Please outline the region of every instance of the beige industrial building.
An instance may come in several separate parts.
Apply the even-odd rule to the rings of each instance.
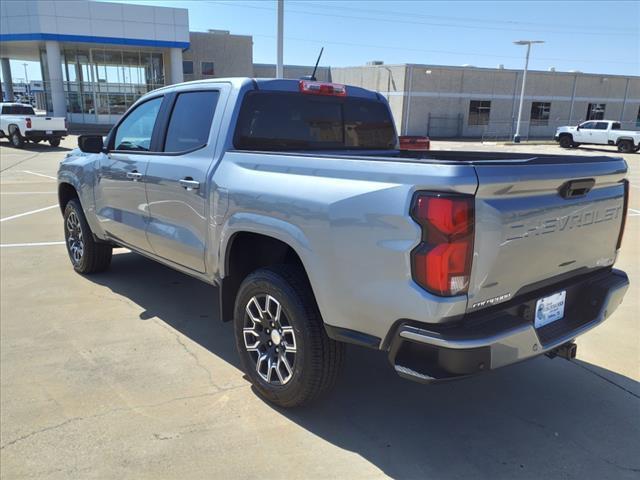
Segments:
[[[210,30],[206,32],[189,32],[190,46],[183,53],[183,72],[184,80],[187,81],[219,77],[240,77],[253,75],[253,41],[251,36],[232,34],[228,31],[220,30]]]
[[[332,81],[376,90],[387,97],[396,120],[398,131],[406,135],[428,135],[432,137],[472,137],[490,140],[508,139],[514,135],[523,71],[500,68],[486,68],[425,65],[385,65],[380,62],[371,62],[364,67],[331,68]],[[557,126],[576,124],[582,120],[603,118],[622,121],[624,128],[637,129],[640,125],[640,77],[551,71],[528,71],[522,118],[521,137],[542,138],[552,136]]]

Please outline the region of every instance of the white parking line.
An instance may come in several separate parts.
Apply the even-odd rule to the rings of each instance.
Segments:
[[[23,171],[23,173],[26,173],[34,175],[51,179],[56,180],[58,179],[56,177],[40,173],[29,171]]]
[[[47,191],[49,192],[43,191],[34,191],[32,192],[0,192],[0,195],[25,195],[46,194],[55,194],[58,192],[52,191]]]
[[[11,220],[25,216],[33,214],[59,207],[58,206],[58,204],[55,204],[50,206],[31,211],[26,212],[7,217],[0,219],[0,222],[3,222]]]
[[[2,244],[0,244],[0,248],[28,247],[48,246],[59,245],[63,245],[66,243],[63,241],[56,241],[52,242],[44,242],[24,243]]]

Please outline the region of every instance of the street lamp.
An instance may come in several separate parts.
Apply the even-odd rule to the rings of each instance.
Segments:
[[[514,143],[520,143],[520,131],[521,119],[524,97],[525,88],[527,72],[531,47],[532,44],[541,44],[545,41],[537,40],[522,40],[513,42],[513,43],[517,45],[527,45],[526,60],[523,75],[522,85],[520,97],[518,115],[517,120],[516,131],[513,139]]]

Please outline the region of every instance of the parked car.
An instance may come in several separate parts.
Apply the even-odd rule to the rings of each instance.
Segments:
[[[628,199],[627,166],[622,158],[478,152],[401,151],[388,104],[380,94],[355,87],[311,81],[238,79],[218,79],[171,86],[152,91],[134,104],[107,136],[81,136],[78,145],[89,156],[68,156],[58,168],[59,199],[67,248],[74,270],[86,275],[108,268],[114,247],[122,246],[218,287],[220,319],[234,322],[235,342],[244,370],[260,395],[284,408],[305,404],[333,386],[344,361],[345,342],[385,351],[394,369],[403,377],[422,382],[447,380],[497,368],[546,353],[569,358],[576,354],[573,339],[604,321],[620,304],[629,284],[625,273],[612,268],[621,245]]]
[[[42,116],[37,115],[31,105],[16,103],[0,103],[0,138],[7,137],[14,147],[22,148],[26,140],[35,143],[46,140],[54,147],[59,146],[61,139],[67,135],[66,118]]]
[[[637,152],[640,148],[640,131],[636,131],[622,130],[620,122],[609,120],[596,120],[584,122],[576,126],[566,126],[558,127],[554,139],[564,148],[575,148],[582,144],[608,145],[617,146],[619,152],[626,153]]]

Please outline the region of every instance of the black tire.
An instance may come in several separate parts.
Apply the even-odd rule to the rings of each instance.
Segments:
[[[569,135],[562,135],[559,140],[559,143],[560,147],[565,148],[569,148],[573,147],[573,140],[571,136]]]
[[[260,395],[267,400],[281,407],[296,407],[310,403],[334,386],[344,363],[345,345],[329,338],[325,331],[322,319],[306,275],[297,267],[290,265],[279,265],[254,271],[242,282],[236,298],[234,313],[234,329],[237,349],[245,372]],[[252,321],[246,309],[254,298],[258,303],[258,307],[264,306],[259,323]],[[265,366],[257,361],[261,355],[269,355],[278,362],[267,365],[267,374],[259,372],[258,365]],[[281,307],[277,322],[272,314],[274,310],[273,301],[268,305],[267,295]],[[275,332],[268,333],[271,320],[275,322],[276,330],[280,332],[273,341]],[[280,368],[283,355],[287,360],[286,368]],[[248,351],[248,345],[256,342],[254,351]],[[251,311],[257,312],[256,305],[252,302]],[[293,347],[295,351],[293,358],[288,350]],[[261,375],[275,376],[271,381]],[[245,327],[253,332],[245,332]]]
[[[61,139],[59,138],[51,138],[50,137],[49,142],[52,147],[57,147],[60,145],[61,141]]]
[[[10,141],[13,147],[18,148],[23,148],[24,146],[25,141],[20,132],[18,128],[14,128],[10,135]]]
[[[634,147],[633,143],[629,140],[623,140],[618,143],[618,151],[621,153],[631,153],[634,151]]]
[[[106,270],[110,264],[112,256],[112,246],[107,244],[96,242],[91,231],[79,202],[77,199],[72,199],[67,204],[64,211],[64,224],[65,242],[71,262],[75,271],[82,274],[87,274],[94,273]]]

